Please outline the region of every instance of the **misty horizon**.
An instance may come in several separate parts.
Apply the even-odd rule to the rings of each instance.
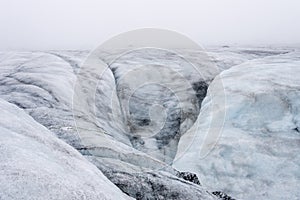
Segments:
[[[267,0],[262,2],[258,0],[250,1],[237,1],[233,0],[217,1],[186,1],[176,2],[168,0],[163,2],[157,0],[142,2],[137,0],[131,1],[72,1],[68,0],[60,1],[39,1],[35,0],[15,1],[1,0],[0,5],[0,50],[10,50],[81,49],[92,49],[114,36],[132,30],[142,28],[160,28],[175,31],[185,35],[201,45],[207,46],[214,45],[248,45],[295,46],[300,45],[300,14],[299,10],[300,2],[296,0],[283,1],[279,0]]]

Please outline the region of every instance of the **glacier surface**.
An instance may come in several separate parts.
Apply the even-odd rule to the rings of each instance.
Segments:
[[[182,137],[179,144],[179,150],[185,148],[186,141],[195,140],[187,152],[173,164],[178,169],[191,171],[197,174],[204,183],[230,194],[239,199],[300,199],[299,190],[300,160],[299,156],[300,144],[299,124],[300,72],[300,52],[296,50],[289,53],[269,56],[248,61],[224,71],[211,83],[209,93],[202,104],[201,114],[198,119],[199,132],[196,136],[187,134]],[[213,116],[217,117],[226,112],[224,123],[221,134],[215,147],[211,153],[203,158],[199,157],[203,142],[210,129],[210,121]],[[216,110],[211,110],[211,104],[222,100],[220,94],[225,92],[226,97],[226,105]],[[214,86],[219,81],[223,81],[224,91],[220,91]]]
[[[298,113],[300,108],[299,97],[300,51],[295,48],[211,47],[206,51],[211,61],[218,69],[207,67],[209,61],[203,61],[201,53],[186,49],[182,54],[200,65],[204,62],[200,77],[187,62],[174,54],[158,50],[134,51],[124,55],[110,64],[111,53],[103,52],[102,61],[110,67],[100,76],[94,71],[82,73],[80,67],[88,55],[88,51],[0,52],[0,100],[1,113],[0,124],[1,148],[4,156],[0,160],[0,198],[9,199],[40,199],[62,199],[66,198],[107,199],[218,199],[214,191],[222,191],[237,199],[299,199],[300,166],[299,149],[300,118]],[[225,120],[217,127],[211,127],[211,119]],[[216,139],[209,131],[214,128],[222,130]],[[212,150],[207,155],[201,156],[201,148]],[[91,97],[86,91],[95,87],[95,96]],[[225,105],[217,108],[213,104],[223,103],[225,96]],[[218,143],[206,143],[209,136]],[[136,70],[135,66],[145,66],[144,70]],[[172,71],[167,70],[161,66],[170,66]],[[83,77],[82,81],[78,84],[78,77]],[[152,83],[143,86],[143,82]],[[223,88],[217,87],[222,82]]]

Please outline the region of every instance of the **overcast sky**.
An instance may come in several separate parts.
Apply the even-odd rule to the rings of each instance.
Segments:
[[[170,29],[186,35],[200,44],[204,45],[227,44],[293,45],[300,44],[300,0],[294,0],[109,0],[105,1],[99,0],[0,0],[0,49],[90,49],[95,47],[116,34],[135,29],[149,27]]]

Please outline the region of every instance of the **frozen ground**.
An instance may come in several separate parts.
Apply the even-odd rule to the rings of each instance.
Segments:
[[[88,56],[88,51],[6,52],[0,52],[0,83],[1,113],[0,124],[1,148],[4,155],[0,160],[0,199],[39,198],[45,199],[44,193],[51,199],[76,198],[97,199],[101,198],[114,199],[116,195],[122,198],[151,199],[217,199],[211,192],[222,191],[238,199],[299,199],[300,169],[300,159],[298,154],[300,147],[300,118],[299,114],[300,81],[300,53],[298,49],[287,48],[221,47],[208,48],[208,54],[218,69],[203,67],[200,76],[183,60],[174,55],[159,51],[140,51],[132,52],[115,61],[98,81],[80,82],[79,86],[75,84],[81,63]],[[221,118],[226,113],[225,122],[216,146],[206,157],[202,157],[200,152],[207,133],[213,128],[209,125],[212,118]],[[83,90],[73,112],[72,105],[74,84]],[[183,55],[199,63],[204,62],[199,52],[185,51]],[[95,96],[83,95],[91,86],[97,86]],[[179,171],[196,173],[200,180],[200,186],[192,174],[183,177]],[[81,77],[97,80],[97,74],[89,73]],[[222,103],[225,94],[225,106],[213,109],[213,103]],[[146,65],[148,70],[134,70],[134,66]],[[109,63],[109,54],[102,54],[103,62]],[[160,65],[171,66],[172,72],[158,67]],[[224,81],[222,92],[217,86],[220,80]],[[7,175],[18,181],[7,182]],[[46,182],[44,177],[55,177]],[[163,79],[163,84],[154,84]],[[76,129],[73,116],[78,124]],[[144,82],[151,83],[147,85],[139,84]],[[193,131],[198,124],[197,132]]]

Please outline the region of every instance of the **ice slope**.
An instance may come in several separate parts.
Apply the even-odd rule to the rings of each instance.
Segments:
[[[180,138],[194,123],[199,113],[201,103],[206,94],[207,86],[214,76],[218,73],[217,68],[208,67],[198,72],[196,68],[179,55],[173,52],[159,49],[146,49],[148,48],[131,51],[123,54],[111,63],[107,62],[113,74],[116,85],[116,94],[120,103],[121,112],[123,115],[124,126],[133,147],[167,163],[171,163],[175,156],[177,149],[177,144]],[[209,61],[203,61],[201,65],[209,64]],[[198,53],[197,56],[200,57],[202,53]]]
[[[215,170],[208,165],[204,165],[203,169],[198,167],[197,150],[188,151],[187,154],[181,152],[183,143],[193,143],[193,138],[188,138],[188,130],[197,120],[206,123],[210,115],[209,110],[209,101],[207,97],[202,104],[202,110],[197,119],[201,102],[205,95],[200,83],[193,88],[183,87],[177,92],[182,98],[178,98],[184,105],[185,119],[176,125],[176,100],[165,88],[149,86],[140,88],[135,95],[129,96],[132,98],[128,107],[120,94],[123,88],[130,80],[121,78],[132,65],[150,65],[153,61],[156,65],[167,64],[184,75],[184,79],[190,80],[190,84],[202,81],[208,84],[219,73],[209,68],[202,71],[203,78],[198,79],[187,67],[183,67],[183,62],[178,59],[174,62],[173,55],[154,52],[133,52],[115,62],[98,83],[95,99],[83,95],[84,109],[77,113],[72,111],[73,89],[81,64],[88,52],[84,51],[51,51],[47,52],[0,52],[0,97],[22,109],[38,123],[42,125],[58,137],[74,147],[102,171],[105,176],[125,193],[137,199],[161,199],[165,198],[180,199],[216,199],[210,192],[217,190],[228,191],[238,195],[222,185],[222,181],[213,182]],[[252,60],[262,58],[272,55],[276,57],[290,51],[285,49],[251,48],[211,48],[208,53],[216,64],[221,70],[230,68],[231,66]],[[161,116],[154,114],[162,108],[158,106],[149,106],[148,95],[159,100],[158,104],[165,104],[168,124],[163,132],[157,132],[164,137],[156,137],[155,140],[141,141],[139,137],[135,137],[151,130],[160,130],[160,123],[151,123]],[[182,178],[179,172],[170,166],[176,154],[184,155],[182,163],[175,166],[181,171],[187,171],[196,172],[200,178],[201,186]],[[178,87],[182,82],[177,80],[176,76],[166,73],[162,73],[164,79],[173,84],[173,88]],[[183,52],[185,56],[197,62],[204,62],[197,52],[190,51]],[[81,135],[77,134],[76,128],[73,117],[81,119]],[[159,150],[159,144],[165,141],[164,150]],[[128,108],[130,115],[123,115],[124,108]],[[109,61],[109,55],[102,57],[105,62]],[[213,97],[217,99],[219,93],[214,93]],[[132,122],[133,126],[128,126],[127,121]],[[202,138],[202,131],[196,134]],[[112,98],[114,103],[113,110],[111,108]],[[297,59],[297,54],[289,56]],[[97,74],[87,74],[95,78]],[[181,134],[173,134],[179,129]],[[245,189],[245,195],[251,194]],[[97,119],[96,123],[89,118]],[[150,109],[152,114],[146,115]],[[287,58],[284,62],[291,62]],[[87,83],[88,88],[93,86]],[[191,98],[195,100],[190,103]],[[91,107],[90,103],[96,105]],[[264,193],[269,189],[265,188]],[[187,89],[187,93],[183,92]]]
[[[102,61],[98,59],[98,55],[91,55],[82,68],[89,66],[90,69],[80,71],[75,87],[74,98],[74,116],[76,121],[77,129],[80,133],[80,137],[82,142],[85,147],[80,151],[85,155],[114,183],[120,187],[123,191],[133,197],[140,199],[211,199],[215,198],[202,187],[196,184],[185,182],[178,176],[178,172],[170,167],[168,162],[150,153],[149,149],[153,147],[157,149],[157,143],[162,142],[165,138],[158,138],[153,145],[146,146],[143,148],[138,148],[135,143],[138,139],[142,140],[144,138],[138,138],[132,130],[127,126],[128,122],[127,117],[123,109],[126,108],[122,101],[127,98],[127,92],[121,93],[117,86],[126,86],[130,90],[135,87],[135,83],[145,82],[147,76],[152,76],[146,71],[135,71],[132,73],[141,72],[139,76],[131,76],[129,80],[136,80],[120,82],[118,73],[128,75],[127,72],[122,72],[122,70],[126,71],[131,65],[122,65],[117,60],[114,64],[118,64],[119,68],[112,66],[111,70],[106,64],[102,65]],[[133,103],[133,108],[130,112],[135,114],[135,116],[140,116],[148,112],[144,107],[143,101],[135,100]],[[162,99],[156,87],[151,87],[152,90],[146,90],[142,89],[141,94],[146,94],[143,92],[152,92],[152,94],[158,94],[157,99]],[[169,158],[169,151],[160,151],[161,158]],[[141,59],[140,63],[144,64],[149,54],[145,53]],[[166,137],[173,138],[172,127],[170,127]],[[165,78],[172,75],[167,70],[166,74],[162,73]],[[131,55],[129,60],[134,61],[135,57]],[[172,148],[178,146],[174,145],[169,148],[175,152]],[[101,74],[102,68],[107,70]],[[142,112],[136,113],[139,108]],[[152,67],[148,65],[147,70]],[[96,92],[94,99],[94,91]]]
[[[299,131],[300,119],[299,111],[300,107],[300,53],[298,49],[293,52],[257,59],[235,66],[221,73],[212,83],[209,87],[209,93],[202,103],[201,114],[198,119],[200,130],[196,137],[187,134],[182,137],[179,143],[179,151],[184,148],[186,141],[194,140],[193,144],[183,157],[179,158],[173,166],[180,170],[186,170],[197,173],[205,185],[213,186],[239,199],[299,199],[300,171],[300,159],[299,155],[300,145],[300,135]],[[204,158],[200,157],[201,146],[208,131],[211,118],[219,116],[223,113],[227,113],[223,129],[214,150]],[[226,98],[225,107],[221,107],[217,110],[211,110],[212,103],[222,101],[221,95],[225,91]],[[214,87],[219,81],[223,81],[224,91],[219,90]]]
[[[80,153],[64,142],[60,140],[46,128],[38,123],[31,117],[18,107],[5,101],[0,99],[0,134],[1,138],[0,143],[1,154],[0,161],[0,199],[62,199],[122,199],[132,199],[123,193],[114,185],[93,165],[84,158]]]
[[[100,128],[87,119],[82,122],[90,128],[82,131],[83,133],[90,136],[89,143],[82,143],[82,138],[78,136],[74,122],[73,113],[72,106],[73,89],[75,82],[76,73],[78,73],[79,57],[86,55],[86,52],[2,52],[0,56],[1,57],[0,90],[0,97],[11,103],[16,105],[30,115],[38,122],[54,133],[61,139],[72,145],[94,164],[115,184],[124,192],[136,198],[143,199],[149,198],[156,199],[168,198],[179,199],[216,199],[213,195],[208,192],[201,186],[187,181],[177,176],[178,172],[166,164],[132,147],[130,142],[126,135],[114,128],[114,123],[110,123],[109,118],[108,106],[111,99],[105,100],[104,96],[100,94],[98,109]],[[106,93],[110,92],[109,88],[115,87],[115,79],[109,72],[101,85]],[[99,192],[106,192],[105,186]],[[85,111],[88,115],[90,110],[86,109]],[[73,58],[73,53],[78,57]],[[26,184],[31,185],[30,180]],[[102,122],[107,124],[101,124],[101,116]],[[73,166],[75,171],[77,166]],[[24,191],[20,188],[19,192]],[[123,123],[116,121],[115,123]]]

